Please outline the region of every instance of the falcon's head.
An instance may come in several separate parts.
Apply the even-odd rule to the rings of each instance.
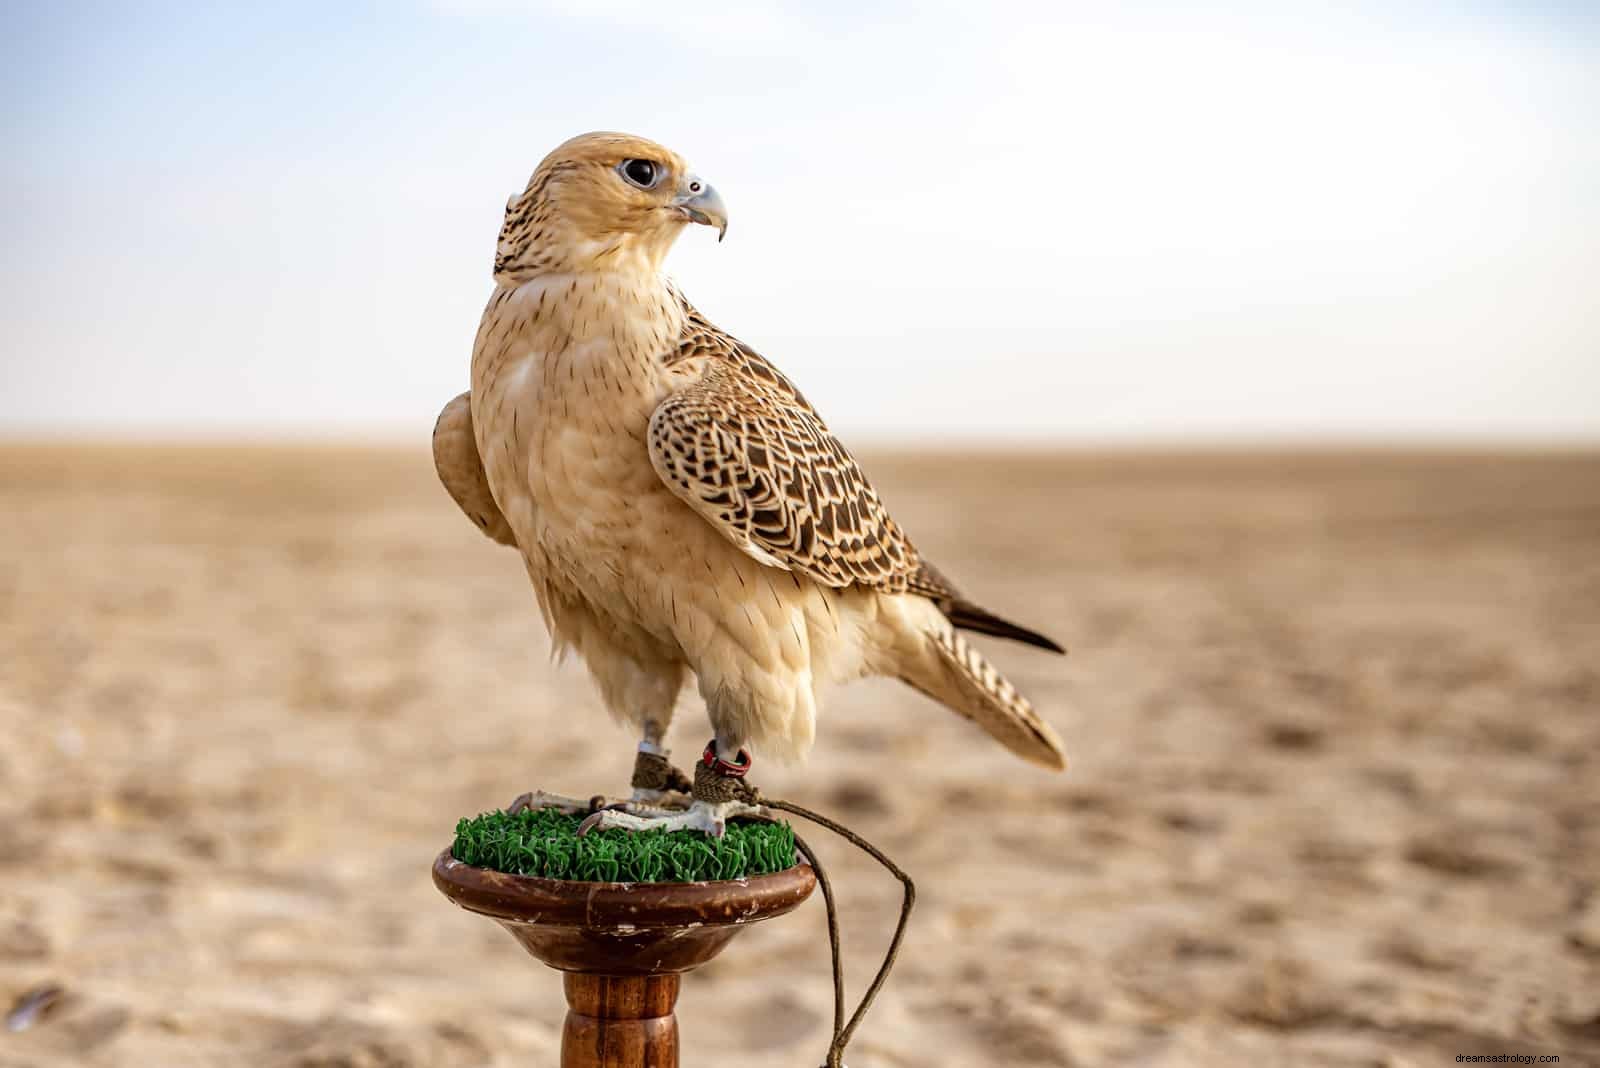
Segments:
[[[645,268],[654,273],[685,224],[694,222],[717,227],[720,239],[727,226],[726,210],[713,187],[693,173],[679,155],[640,136],[604,132],[584,134],[563,143],[542,161],[523,192],[509,200],[498,246],[495,272],[497,277],[528,278],[542,273]]]

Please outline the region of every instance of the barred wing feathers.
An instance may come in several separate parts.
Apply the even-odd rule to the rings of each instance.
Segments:
[[[648,440],[653,467],[669,488],[743,551],[764,564],[802,573],[831,587],[863,586],[889,593],[909,592],[930,598],[956,626],[1062,652],[1061,647],[1047,637],[997,617],[965,599],[934,566],[922,560],[854,460],[795,386],[757,352],[714,327],[685,301],[686,329],[666,363],[700,375],[660,404],[651,419]]]
[[[802,573],[831,587],[862,585],[890,592],[905,592],[918,569],[918,556],[850,455],[796,389],[758,355],[740,347],[737,360],[706,358],[700,378],[661,403],[650,420],[649,447],[654,468],[670,489],[744,551],[766,564]]]

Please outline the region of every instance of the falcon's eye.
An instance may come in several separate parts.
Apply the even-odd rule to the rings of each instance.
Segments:
[[[649,189],[654,186],[667,169],[654,161],[639,159],[628,159],[619,164],[618,171],[629,183],[643,189]]]

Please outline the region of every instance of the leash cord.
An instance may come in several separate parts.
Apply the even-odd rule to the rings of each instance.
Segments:
[[[844,1051],[888,977],[896,961],[915,901],[915,886],[910,877],[893,861],[859,834],[831,819],[804,807],[785,801],[762,798],[758,802],[769,808],[790,813],[831,831],[868,854],[897,878],[904,888],[898,921],[883,961],[848,1023],[844,1023],[844,987],[841,945],[836,904],[831,884],[819,859],[813,850],[799,835],[795,836],[797,847],[814,869],[823,893],[827,916],[834,992],[833,1036],[824,1068],[844,1068],[842,1059]]]

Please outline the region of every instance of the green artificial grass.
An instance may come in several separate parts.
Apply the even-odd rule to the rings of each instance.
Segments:
[[[583,817],[550,809],[508,814],[498,810],[458,821],[451,856],[463,863],[506,873],[564,880],[649,883],[727,880],[783,871],[797,863],[794,833],[789,824],[758,821],[730,821],[721,840],[697,831],[646,831],[634,833],[619,829],[593,832],[579,839],[576,832]]]

